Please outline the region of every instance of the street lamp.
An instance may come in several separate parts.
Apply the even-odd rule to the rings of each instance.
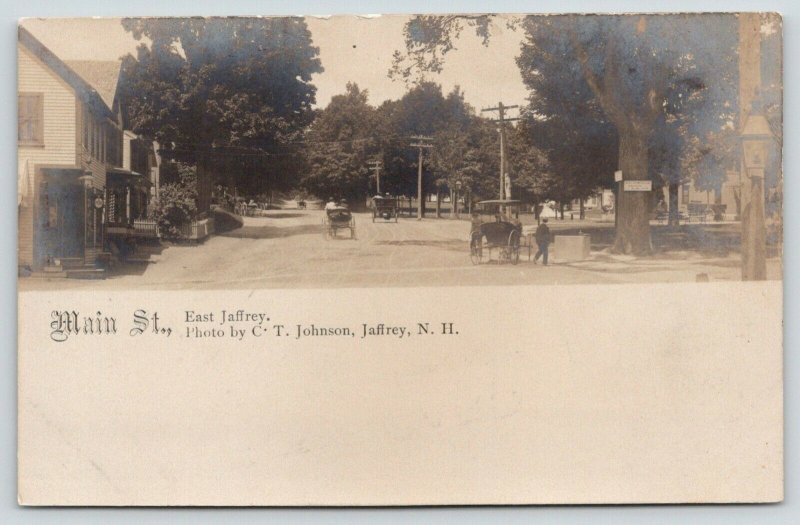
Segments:
[[[742,234],[742,280],[766,280],[766,239],[764,205],[764,178],[769,144],[772,138],[772,134],[766,119],[761,113],[753,113],[746,117],[741,133],[741,137],[743,153],[743,162],[747,178],[750,180],[750,189],[749,202],[746,206],[743,213]]]
[[[741,133],[741,137],[744,155],[744,161],[748,177],[763,177],[765,167],[769,141],[773,138],[768,122],[764,116],[760,114],[752,114],[747,117]]]

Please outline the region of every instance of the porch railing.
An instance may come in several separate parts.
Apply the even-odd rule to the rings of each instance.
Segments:
[[[139,219],[134,221],[135,235],[145,237],[150,237],[155,238],[159,237],[159,234],[157,222],[154,220]]]

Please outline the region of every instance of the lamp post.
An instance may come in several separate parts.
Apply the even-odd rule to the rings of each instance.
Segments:
[[[764,179],[769,143],[772,137],[768,122],[762,114],[755,112],[746,117],[741,133],[744,166],[749,185],[749,202],[743,211],[742,224],[742,280],[766,280],[766,236],[764,206]]]

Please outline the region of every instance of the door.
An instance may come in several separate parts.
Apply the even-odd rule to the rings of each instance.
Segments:
[[[50,177],[40,186],[40,195],[37,216],[36,239],[34,245],[34,256],[36,268],[40,268],[50,264],[54,264],[56,259],[76,257],[83,257],[85,242],[84,236],[85,230],[84,189],[78,184],[63,183]]]

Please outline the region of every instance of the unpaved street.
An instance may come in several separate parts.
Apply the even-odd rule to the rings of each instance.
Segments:
[[[59,279],[20,279],[20,289],[86,288],[91,289],[179,289],[422,286],[604,283],[694,281],[698,274],[707,274],[710,281],[739,280],[738,254],[710,256],[690,251],[669,253],[647,258],[613,256],[604,251],[593,251],[590,261],[559,263],[557,251],[551,254],[554,262],[547,268],[528,262],[525,248],[518,265],[492,263],[475,266],[470,262],[468,242],[469,222],[429,218],[422,221],[403,217],[397,222],[372,222],[371,214],[355,213],[357,240],[349,240],[347,231],[339,232],[339,239],[326,240],[322,233],[322,210],[280,210],[270,212],[268,217],[245,217],[243,228],[211,237],[199,245],[165,245],[151,252],[151,262],[129,264],[116,268],[106,280],[86,281]],[[780,278],[777,261],[770,261],[770,278]],[[553,224],[554,233],[575,223]],[[605,229],[610,225],[594,225]]]

